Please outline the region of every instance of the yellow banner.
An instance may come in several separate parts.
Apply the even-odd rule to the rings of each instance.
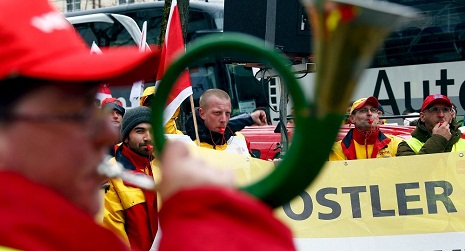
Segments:
[[[363,236],[375,236],[432,233],[455,232],[465,232],[465,159],[463,153],[444,153],[417,156],[393,158],[328,162],[319,176],[308,189],[290,203],[276,210],[278,216],[288,224],[293,230],[296,238],[352,237]]]
[[[276,215],[292,229],[299,250],[339,249],[350,250],[455,250],[465,243],[465,160],[464,153],[444,153],[436,154],[392,158],[327,162],[317,179],[299,196],[289,203],[275,210]],[[257,180],[270,172],[275,167],[272,162],[204,148],[192,147],[194,154],[205,159],[208,163],[221,168],[232,169],[236,174],[240,186]]]
[[[442,153],[407,157],[327,162],[321,173],[308,189],[290,203],[276,209],[277,216],[290,226],[296,238],[354,237],[450,232],[465,232],[465,158],[463,153]],[[257,180],[270,172],[275,167],[272,162],[225,152],[196,147],[192,147],[194,153],[212,165],[233,170],[238,178],[238,185],[244,185]]]
[[[275,166],[272,161],[267,161],[249,156],[240,155],[228,152],[199,147],[193,144],[189,144],[191,151],[192,155],[202,158],[206,162],[212,166],[223,169],[228,169],[234,171],[237,181],[237,185],[240,186],[246,185],[258,180],[268,174]]]

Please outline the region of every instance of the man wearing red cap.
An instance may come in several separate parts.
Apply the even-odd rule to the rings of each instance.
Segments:
[[[447,96],[440,94],[433,94],[426,97],[422,105],[419,119],[415,130],[411,132],[412,138],[400,143],[397,152],[397,156],[406,156],[420,154],[425,154],[449,152],[465,151],[465,141],[461,137],[462,133],[459,129],[460,126],[453,117],[452,107],[453,106],[450,100]]]
[[[375,97],[371,96],[370,97],[359,99],[353,102],[349,115],[349,119],[350,123],[355,125],[355,128],[350,129],[346,136],[341,140],[335,143],[329,157],[329,160],[347,160],[362,159],[379,158],[392,157],[396,155],[398,145],[402,140],[396,136],[390,135],[386,135],[379,130],[379,102]]]
[[[121,101],[115,98],[106,98],[102,101],[101,108],[109,122],[113,125],[115,130],[118,134],[120,133],[123,117],[125,113],[125,109]],[[115,139],[114,146],[110,147],[109,154],[109,155],[114,156],[118,143],[120,143],[120,138],[116,138],[118,139]]]
[[[122,121],[122,119],[125,113],[125,109],[121,101],[115,98],[107,98],[102,101],[101,107],[110,122],[115,128],[118,133],[120,132]]]
[[[94,102],[98,84],[129,85],[138,80],[151,81],[155,79],[160,58],[159,51],[155,48],[149,52],[139,52],[138,47],[111,48],[98,55],[90,55],[88,47],[61,13],[52,8],[48,0],[4,1],[0,2],[0,101],[0,249],[31,250],[128,250],[127,246],[111,231],[96,223],[94,218],[101,208],[101,185],[107,179],[98,171],[107,150],[113,143],[117,135],[108,122],[101,114]],[[180,143],[168,143],[161,157],[162,180],[158,187],[164,203],[159,216],[163,233],[159,250],[229,250],[278,250],[295,250],[290,230],[273,216],[272,209],[255,199],[233,188],[234,180],[226,171],[209,168],[202,162],[190,155],[185,145]]]

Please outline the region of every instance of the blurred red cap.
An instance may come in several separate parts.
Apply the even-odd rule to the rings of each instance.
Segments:
[[[81,38],[64,16],[53,8],[48,0],[22,0],[20,1],[0,1],[0,9],[2,13],[0,17],[0,79],[12,78],[20,76],[54,81],[73,82],[103,82],[114,85],[127,85],[139,80],[155,80],[159,62],[159,50],[141,53],[136,46],[128,46],[108,49],[102,48],[102,54],[90,54],[90,48]]]

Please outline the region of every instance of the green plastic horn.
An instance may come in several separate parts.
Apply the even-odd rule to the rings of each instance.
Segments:
[[[262,40],[243,34],[225,33],[221,35],[209,35],[194,42],[181,57],[176,60],[167,71],[155,94],[153,106],[152,121],[156,153],[161,153],[166,143],[163,132],[163,110],[171,89],[180,73],[198,59],[232,50],[248,55],[253,55],[271,65],[280,75],[282,81],[286,84],[294,104],[295,128],[292,144],[284,159],[270,174],[257,182],[241,189],[255,196],[274,208],[287,203],[306,189],[317,176],[327,159],[344,116],[345,108],[360,73],[369,63],[372,56],[384,38],[399,20],[413,11],[395,5],[397,13],[393,12],[383,15],[386,11],[368,6],[358,0],[356,4],[338,0],[329,2],[319,1],[315,6],[309,1],[304,3],[316,29],[314,39],[317,67],[317,81],[315,85],[315,100],[310,102],[289,70],[288,61],[276,51],[264,48]],[[338,18],[338,13],[346,14],[347,8],[354,8],[349,18]],[[388,12],[394,5],[383,5]],[[384,18],[375,22],[371,19]],[[350,57],[343,57],[346,53]],[[357,34],[354,39],[352,34]]]

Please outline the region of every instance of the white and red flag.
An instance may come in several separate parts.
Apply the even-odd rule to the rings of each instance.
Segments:
[[[104,99],[108,98],[111,98],[112,96],[110,88],[106,85],[108,84],[100,84],[99,89],[96,95],[96,99],[100,100],[100,104]],[[95,42],[96,41],[93,41],[90,51],[91,54],[102,54],[102,52],[101,50]]]
[[[91,54],[102,54],[102,51],[101,50],[95,42],[96,41],[93,41],[91,46],[90,53]]]
[[[177,3],[177,0],[173,0],[171,4],[170,12],[167,25],[164,41],[161,51],[161,58],[160,65],[158,70],[156,87],[157,89],[158,85],[164,74],[174,59],[186,51],[185,49],[180,17],[179,10]],[[176,110],[186,98],[192,95],[192,86],[187,68],[179,77],[172,89],[167,101],[163,117],[164,125],[172,117]]]
[[[98,91],[96,95],[96,99],[100,100],[100,104],[104,99],[108,98],[111,98],[112,96],[110,88],[106,85],[108,84],[100,84]]]

